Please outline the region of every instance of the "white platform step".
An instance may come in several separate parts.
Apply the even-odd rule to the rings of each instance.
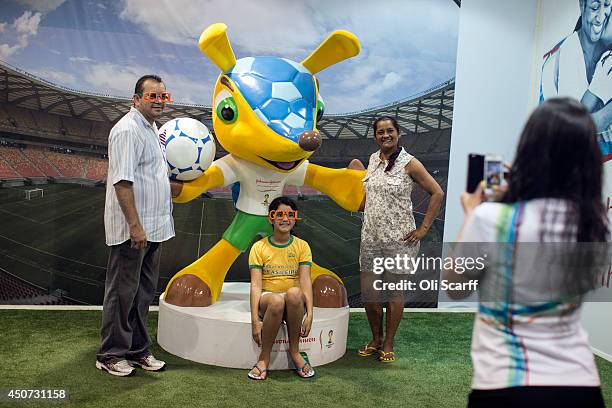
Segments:
[[[229,282],[224,284],[222,292],[217,302],[209,307],[180,307],[166,303],[162,294],[159,301],[158,342],[162,348],[170,353],[189,360],[206,364],[232,368],[251,368],[258,358],[259,348],[252,338],[249,292],[250,283]],[[336,360],[343,356],[346,350],[349,316],[349,306],[341,308],[314,308],[314,317],[311,331],[308,337],[300,339],[300,351],[307,352],[312,366],[320,366]],[[272,351],[270,369],[288,369],[293,367],[288,356],[288,341],[286,333],[286,326],[282,324]]]

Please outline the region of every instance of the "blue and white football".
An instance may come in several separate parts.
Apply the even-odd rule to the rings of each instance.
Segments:
[[[265,56],[263,57],[250,57],[239,59],[234,66],[226,73],[234,82],[249,105],[261,120],[269,127],[281,136],[297,142],[302,132],[306,130],[312,130],[318,117],[323,113],[323,104],[321,97],[317,98],[317,91],[314,77],[302,64],[283,58]]]
[[[214,140],[208,128],[200,122],[191,118],[179,118],[168,121],[159,130],[160,143],[165,151],[166,158],[168,166],[168,172],[171,179],[183,181],[189,181],[194,179],[201,175],[211,164],[214,159],[216,151]]]

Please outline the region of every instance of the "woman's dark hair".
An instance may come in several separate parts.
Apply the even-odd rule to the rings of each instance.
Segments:
[[[523,130],[517,149],[509,181],[509,187],[502,201],[508,203],[544,198],[565,199],[572,203],[575,216],[568,220],[567,230],[577,228],[577,242],[606,242],[608,231],[606,211],[602,198],[603,156],[597,142],[596,127],[588,110],[577,101],[569,98],[553,98],[544,102],[532,113]]]
[[[284,196],[281,196],[276,198],[271,202],[269,206],[268,211],[269,212],[273,210],[277,210],[281,204],[282,204],[286,205],[290,207],[294,210],[298,210],[297,205],[297,203],[292,199],[288,197]]]
[[[381,116],[376,119],[373,123],[374,138],[376,138],[376,134],[378,125],[381,121],[390,121],[398,133],[399,135],[400,131],[399,124],[395,118],[388,116]],[[399,154],[402,148],[399,145],[397,149],[389,158],[388,163],[384,171],[388,172],[392,169]]]
[[[379,122],[384,121],[390,121],[395,129],[396,129],[399,134],[400,130],[398,123],[396,119],[390,116],[381,116],[374,120],[372,127],[373,126],[374,135],[376,135],[377,129]]]

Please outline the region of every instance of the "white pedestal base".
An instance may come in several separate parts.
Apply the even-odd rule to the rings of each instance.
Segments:
[[[165,293],[159,298],[158,342],[162,348],[170,353],[189,360],[206,364],[232,368],[251,368],[257,361],[260,349],[252,339],[249,293],[250,283],[225,283],[221,295],[216,303],[208,307],[179,307],[164,302]],[[300,339],[300,351],[307,352],[312,366],[323,365],[336,360],[343,356],[346,350],[349,315],[349,306],[341,308],[314,308],[314,317],[311,331],[308,337]],[[286,325],[282,324],[271,354],[270,369],[285,369],[294,368],[288,355],[288,339],[286,333]]]

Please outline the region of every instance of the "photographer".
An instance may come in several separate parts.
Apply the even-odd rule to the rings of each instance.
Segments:
[[[581,304],[585,294],[593,289],[599,260],[584,256],[583,248],[604,247],[609,239],[608,223],[602,197],[602,155],[596,139],[596,127],[588,111],[576,100],[554,98],[543,103],[531,115],[521,135],[507,189],[500,201],[483,203],[483,184],[473,194],[463,193],[460,201],[466,214],[454,255],[465,255],[466,250],[484,247],[495,251],[484,270],[479,273],[479,309],[475,320],[472,344],[473,376],[469,407],[604,407],[598,372],[586,333],[580,323]],[[473,273],[460,274],[448,269],[443,271],[443,278],[457,283],[474,277]],[[470,293],[446,291],[453,298],[464,297]],[[560,246],[572,250],[571,254],[554,252]],[[541,259],[552,259],[551,265],[545,265]],[[560,256],[547,258],[550,252]]]

